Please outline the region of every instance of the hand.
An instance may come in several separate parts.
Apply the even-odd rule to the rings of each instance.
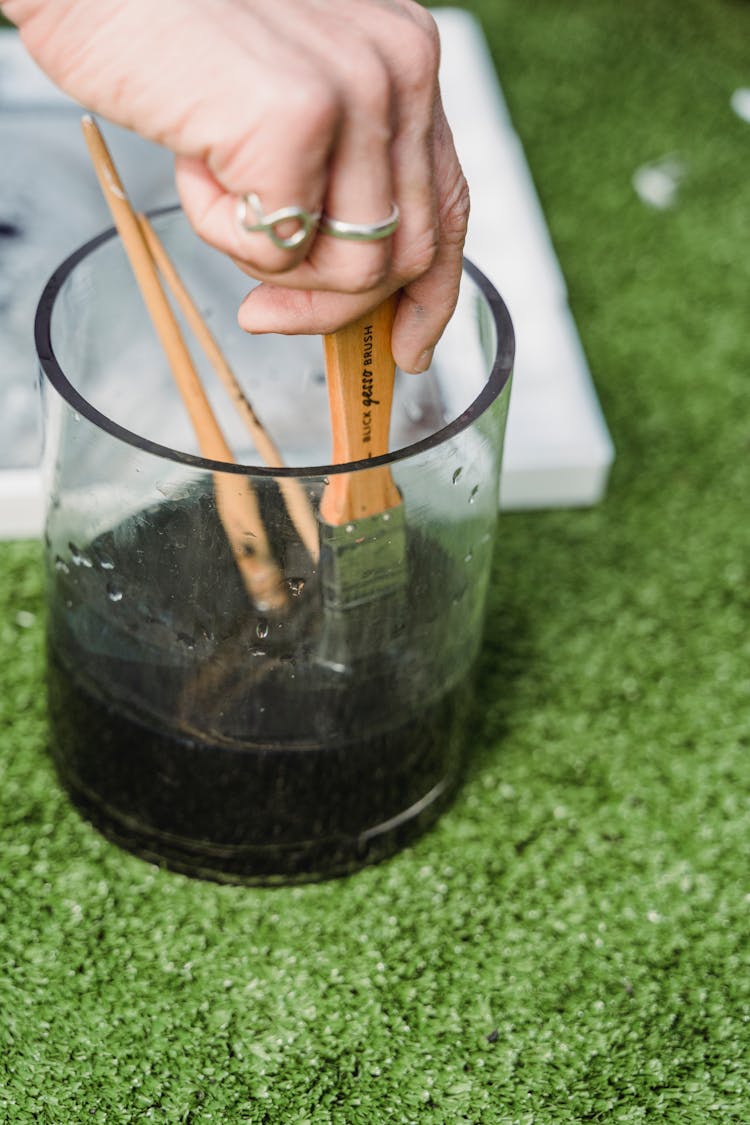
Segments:
[[[159,0],[6,0],[2,11],[18,25],[27,48],[53,80],[90,109],[171,149],[176,155],[176,181],[185,212],[198,233],[262,282],[241,304],[239,323],[251,332],[320,333],[332,331],[367,311],[397,289],[403,289],[393,335],[394,356],[404,370],[423,370],[455,304],[468,212],[468,193],[440,101],[437,78],[439,46],[433,17],[411,0]],[[382,220],[397,202],[402,219],[393,237],[377,242],[346,242],[321,232],[295,250],[280,249],[263,233],[245,233],[236,222],[237,198],[250,191],[258,194],[266,214],[291,204],[358,224]]]

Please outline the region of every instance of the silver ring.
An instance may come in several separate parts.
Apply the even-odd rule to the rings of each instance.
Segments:
[[[298,206],[288,206],[265,215],[259,196],[255,192],[242,195],[237,204],[236,217],[239,227],[248,232],[264,232],[279,249],[293,249],[302,244],[317,226],[320,219],[320,212],[309,212]],[[292,235],[285,237],[280,236],[275,229],[278,224],[295,219],[300,225]],[[248,221],[248,208],[252,211],[254,222]]]
[[[394,203],[391,211],[387,218],[378,222],[369,224],[359,224],[338,220],[325,215],[320,219],[320,231],[333,237],[344,239],[364,241],[373,241],[383,239],[393,234],[399,225],[400,215],[398,206]]]

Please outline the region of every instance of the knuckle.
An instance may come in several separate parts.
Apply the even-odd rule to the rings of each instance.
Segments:
[[[384,279],[387,273],[388,261],[385,250],[378,253],[369,255],[367,260],[351,264],[341,269],[337,274],[337,287],[346,292],[355,293],[364,293],[376,288]]]
[[[419,14],[399,29],[398,50],[403,63],[400,69],[399,82],[404,89],[411,92],[424,94],[433,90],[437,84],[440,59],[440,41],[437,26],[432,16],[419,7]]]
[[[409,65],[405,77],[410,88],[423,91],[427,89],[432,90],[437,83],[440,58],[439,41],[421,31],[416,35],[412,35],[412,41],[409,46]]]
[[[413,249],[411,262],[412,270],[419,277],[428,270],[433,264],[437,255],[438,247],[438,240],[436,235],[432,232]]]
[[[375,288],[383,281],[388,271],[390,260],[389,249],[381,244],[353,243],[343,243],[331,238],[324,237],[314,245],[314,255],[317,259],[316,269],[321,279],[325,279],[327,288],[346,293],[363,293]]]
[[[210,205],[199,208],[195,207],[190,201],[183,198],[182,203],[189,222],[194,231],[201,239],[209,244],[214,244],[214,227],[213,218],[215,210],[214,206]],[[240,240],[238,232],[232,231],[236,241]]]
[[[309,75],[304,81],[287,85],[281,109],[284,117],[298,129],[309,135],[329,134],[336,128],[342,112],[341,98],[334,85],[316,76]]]
[[[423,5],[410,0],[407,5],[407,9],[412,19],[424,34],[428,35],[438,50],[440,41],[437,23],[434,17]]]
[[[207,160],[210,171],[229,191],[240,191],[254,182],[256,172],[278,148],[278,136],[286,138],[288,148],[301,148],[314,151],[324,151],[338,127],[341,114],[341,100],[332,84],[314,76],[307,75],[294,82],[288,82],[283,89],[276,84],[264,91],[263,96],[258,98],[242,128],[223,143],[212,145]]]
[[[349,59],[349,68],[352,74],[351,89],[356,90],[358,102],[366,118],[371,121],[376,121],[389,128],[393,94],[391,78],[385,63],[375,50],[365,50],[358,52],[357,57]]]
[[[245,272],[254,277],[259,277],[265,274],[274,276],[286,274],[295,269],[303,259],[305,252],[305,245],[298,248],[283,248],[275,246],[268,238],[266,232],[246,232],[238,229],[236,243],[230,252],[236,264]]]
[[[252,252],[245,252],[241,257],[242,267],[252,277],[272,276],[276,277],[286,274],[296,267],[297,262],[288,258],[288,253],[269,246],[268,250],[264,247],[259,248],[253,247]]]
[[[443,196],[440,206],[440,213],[441,231],[445,237],[460,237],[462,240],[466,233],[470,211],[470,195],[468,185],[463,173],[459,171],[454,183],[449,191]]]
[[[395,264],[399,275],[406,282],[412,281],[426,273],[434,263],[438,250],[438,239],[437,232],[433,225],[411,239],[405,248],[401,251]]]

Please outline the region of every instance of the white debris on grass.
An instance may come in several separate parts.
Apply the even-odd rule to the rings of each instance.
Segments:
[[[731,96],[730,101],[731,108],[739,118],[750,124],[750,87],[742,87],[735,90]]]
[[[632,182],[634,189],[641,200],[647,205],[659,210],[665,210],[675,206],[679,188],[686,171],[685,163],[676,156],[670,155],[650,163],[642,165],[633,174]]]

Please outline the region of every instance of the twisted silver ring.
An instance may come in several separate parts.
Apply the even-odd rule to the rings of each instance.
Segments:
[[[259,196],[253,192],[242,195],[237,204],[236,216],[239,227],[248,232],[264,232],[279,249],[293,249],[302,244],[317,226],[320,219],[320,212],[309,212],[298,206],[290,206],[279,209],[267,215],[264,212]],[[276,228],[279,223],[295,219],[299,224],[298,230],[284,238],[278,234]],[[254,221],[250,222],[248,212],[250,208]]]
[[[399,225],[400,215],[398,206],[394,203],[390,214],[384,219],[378,222],[367,224],[359,224],[338,220],[326,215],[320,219],[320,231],[336,238],[363,241],[373,241],[383,239],[393,234]]]

